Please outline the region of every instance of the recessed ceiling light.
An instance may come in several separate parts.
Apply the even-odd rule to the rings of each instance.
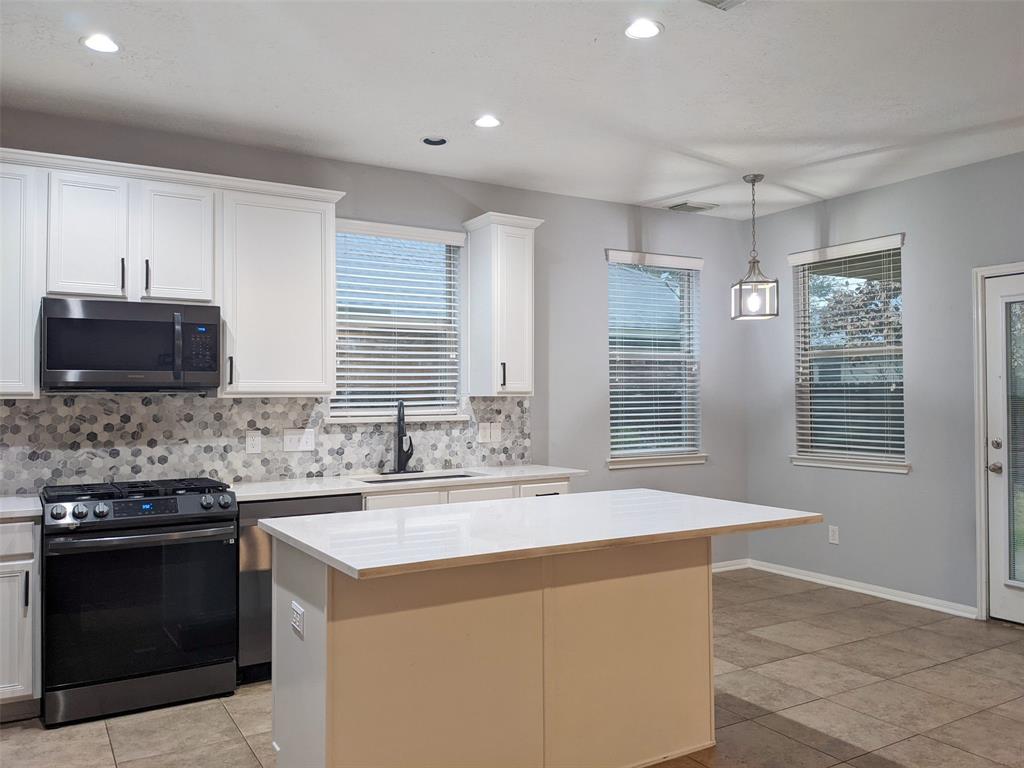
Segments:
[[[474,126],[482,128],[491,128],[500,126],[503,123],[498,118],[490,114],[485,114],[474,120]]]
[[[105,53],[111,53],[119,51],[119,47],[108,35],[100,33],[96,33],[82,39],[81,43],[93,51]]]
[[[447,139],[443,137],[435,136],[429,136],[421,139],[422,143],[428,146],[436,147],[443,146],[447,144]]]
[[[626,36],[633,39],[647,39],[655,37],[663,31],[664,27],[661,23],[644,18],[639,18],[632,22],[625,31]]]

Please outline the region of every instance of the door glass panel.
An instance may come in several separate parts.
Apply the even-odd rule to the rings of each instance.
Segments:
[[[47,689],[179,669],[233,659],[236,654],[237,561],[234,548],[220,541],[201,541],[48,556],[46,560],[45,679]]]
[[[1009,548],[1009,577],[1012,581],[1024,582],[1024,302],[1012,302],[1007,304],[1007,390],[1008,438],[1007,453],[1009,488],[1008,532]]]

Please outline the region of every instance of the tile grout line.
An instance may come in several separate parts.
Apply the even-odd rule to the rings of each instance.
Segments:
[[[217,699],[226,713],[230,721],[240,736],[253,757],[258,767],[263,768],[263,764],[259,757],[255,752],[247,737],[242,733],[240,728],[229,710],[224,703],[222,699]]]

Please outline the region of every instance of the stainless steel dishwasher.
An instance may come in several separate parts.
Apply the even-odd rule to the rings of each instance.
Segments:
[[[271,673],[271,606],[272,584],[271,575],[272,559],[271,538],[257,527],[259,519],[355,511],[362,509],[362,497],[358,494],[266,501],[239,502],[240,544],[239,548],[238,619],[239,634],[238,645],[239,679],[245,682],[268,679]]]

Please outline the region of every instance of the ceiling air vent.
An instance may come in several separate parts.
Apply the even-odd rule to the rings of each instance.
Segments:
[[[727,11],[745,2],[747,0],[699,0],[702,2],[723,11]]]
[[[699,213],[708,211],[718,207],[718,204],[693,201],[685,201],[668,206],[669,210],[681,212],[688,212]]]

